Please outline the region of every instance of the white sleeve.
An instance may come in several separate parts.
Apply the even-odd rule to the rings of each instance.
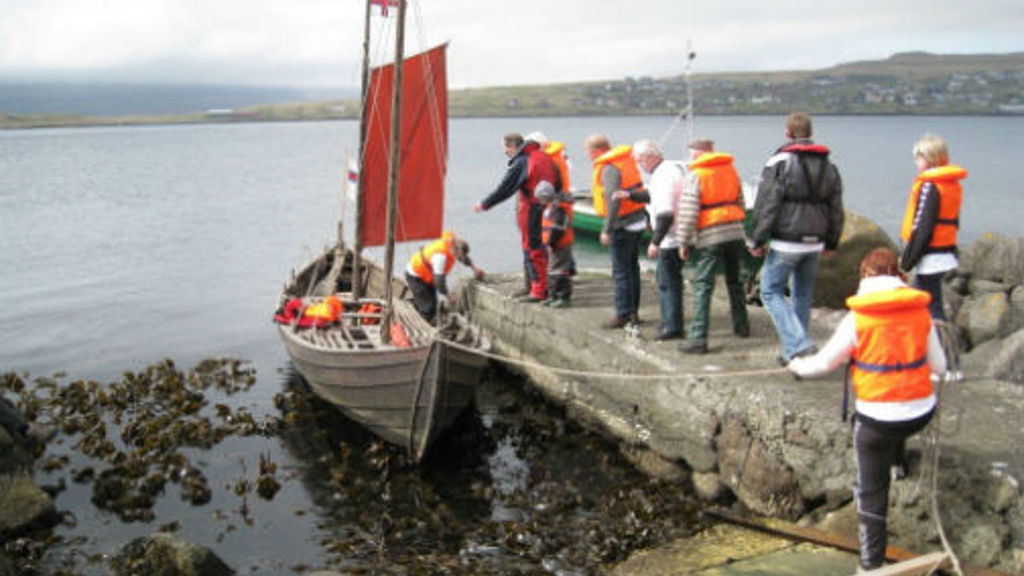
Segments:
[[[853,313],[847,313],[826,345],[817,354],[793,359],[786,367],[801,377],[812,377],[822,375],[832,371],[849,360],[853,350],[856,346],[856,333]]]

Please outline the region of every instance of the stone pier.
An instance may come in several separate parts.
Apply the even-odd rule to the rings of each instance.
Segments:
[[[507,367],[522,374],[554,403],[564,405],[570,417],[617,440],[634,463],[647,473],[691,483],[702,498],[719,502],[740,501],[747,509],[766,516],[831,522],[828,528],[849,533],[853,528],[851,502],[855,468],[850,424],[841,421],[842,374],[815,381],[797,381],[777,364],[778,340],[765,309],[750,306],[751,336],[742,340],[732,335],[724,286],[719,282],[714,295],[708,355],[688,356],[677,351],[678,341],[656,342],[650,339],[658,330],[657,290],[652,275],[644,274],[639,333],[599,328],[612,315],[612,280],[606,272],[588,271],[576,277],[572,307],[559,310],[515,301],[508,295],[523,282],[521,278],[493,277],[471,289],[474,321],[488,331],[496,353],[511,359]],[[971,564],[1019,571],[1024,563],[1024,509],[1017,480],[1024,476],[1024,387],[983,377],[980,369],[960,384],[945,388],[940,418],[939,509],[955,551]],[[895,544],[924,553],[939,548],[926,482],[921,481],[935,450],[921,437],[909,446],[915,455],[909,480],[894,483],[889,530]],[[823,345],[845,312],[819,308],[812,313],[813,338]],[[692,288],[686,285],[686,318],[690,319]]]

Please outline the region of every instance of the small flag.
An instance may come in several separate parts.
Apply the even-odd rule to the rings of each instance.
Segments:
[[[381,14],[384,18],[389,16],[389,7],[398,7],[400,0],[370,0],[371,5],[377,5],[381,7]]]
[[[354,159],[350,159],[348,164],[347,171],[347,178],[348,182],[354,185],[358,183],[359,179],[359,169]]]

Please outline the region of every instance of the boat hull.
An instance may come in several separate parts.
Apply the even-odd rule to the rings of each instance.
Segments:
[[[375,344],[345,348],[350,342],[339,339],[336,334],[316,335],[289,325],[279,325],[279,332],[291,362],[317,396],[337,407],[341,412],[387,442],[406,448],[413,460],[420,461],[437,438],[472,402],[476,386],[488,364],[485,357],[461,346],[452,345],[418,317],[407,302],[396,302],[396,314],[411,333],[414,344],[408,347]],[[282,302],[302,294],[348,291],[351,284],[350,253],[343,254],[346,261],[337,277],[325,285],[323,277],[335,264],[323,260],[339,257],[340,253],[328,251],[301,271],[282,293]],[[366,283],[372,296],[382,274],[378,267],[371,262],[368,266]],[[401,282],[394,294],[405,294],[408,288]],[[351,327],[350,332],[373,327],[363,325]]]

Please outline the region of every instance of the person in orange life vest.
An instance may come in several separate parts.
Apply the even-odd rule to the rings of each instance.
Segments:
[[[706,354],[711,300],[715,282],[716,269],[720,264],[724,269],[734,335],[742,338],[749,337],[750,331],[743,286],[739,274],[742,259],[746,249],[743,223],[746,216],[741,184],[731,155],[715,151],[713,141],[699,138],[688,145],[691,159],[688,178],[677,206],[679,256],[681,260],[694,259],[694,297],[693,314],[686,340],[678,347],[683,353]]]
[[[534,194],[535,187],[541,180],[558,183],[558,172],[553,160],[542,151],[539,144],[531,140],[524,141],[520,134],[510,134],[505,136],[505,152],[510,158],[506,172],[497,188],[475,206],[474,210],[479,213],[499,204],[518,192],[517,221],[520,231],[526,277],[529,281],[529,292],[521,300],[525,302],[542,302],[548,297],[547,274],[547,251],[541,240],[541,229],[542,209]]]
[[[957,234],[960,214],[962,190],[960,181],[967,177],[967,171],[961,167],[949,164],[947,143],[940,137],[932,134],[926,134],[913,146],[913,155],[918,171],[907,205],[901,231],[901,239],[904,244],[900,265],[904,271],[914,270],[913,285],[930,293],[932,297],[930,309],[933,318],[945,321],[942,290],[942,279],[950,271],[958,268],[957,249]]]
[[[538,200],[544,207],[542,222],[542,238],[549,252],[548,257],[549,266],[548,271],[551,298],[544,304],[556,308],[569,307],[572,291],[572,275],[574,271],[574,263],[572,249],[574,234],[572,227],[572,194],[556,192],[554,186],[546,181],[541,181],[535,191]]]
[[[638,321],[637,313],[640,301],[640,278],[639,255],[642,236],[648,227],[648,214],[642,202],[632,198],[630,194],[643,188],[642,178],[632,154],[632,146],[622,145],[612,148],[606,135],[593,133],[583,143],[593,164],[592,191],[595,211],[605,219],[600,237],[601,244],[610,248],[614,293],[614,316],[602,324],[603,328],[611,329],[637,325]]]
[[[903,464],[904,443],[908,437],[924,428],[933,416],[937,403],[933,382],[947,367],[942,347],[928,310],[929,293],[906,286],[901,276],[895,252],[883,246],[869,252],[861,263],[861,281],[856,295],[846,300],[851,310],[842,320],[828,343],[816,355],[794,358],[786,367],[800,378],[825,374],[851,360],[850,373],[855,396],[854,446],[858,471],[855,489],[859,526],[861,568],[870,570],[881,566],[885,556],[888,495],[892,470],[898,475]]]
[[[447,277],[457,260],[473,270],[476,279],[483,279],[484,271],[475,265],[469,257],[469,246],[467,242],[459,238],[451,231],[445,231],[440,239],[421,248],[411,257],[406,270],[406,280],[412,294],[414,306],[425,319],[432,322],[437,312],[438,304],[443,301],[451,303],[455,297],[448,292]]]

